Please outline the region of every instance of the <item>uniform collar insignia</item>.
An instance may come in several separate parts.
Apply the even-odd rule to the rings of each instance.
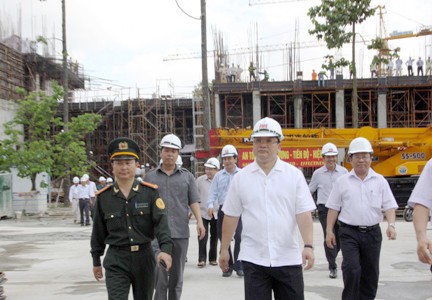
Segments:
[[[114,192],[117,193],[119,192],[119,189],[115,187],[114,188]]]
[[[139,188],[139,187],[138,183],[134,188],[133,186],[133,191],[137,192]]]

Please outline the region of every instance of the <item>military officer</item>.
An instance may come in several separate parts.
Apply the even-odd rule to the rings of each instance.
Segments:
[[[127,138],[116,138],[108,145],[108,153],[110,158],[115,179],[114,185],[109,185],[98,191],[91,242],[91,252],[93,259],[93,270],[94,276],[98,281],[102,279],[103,275],[100,257],[104,254],[105,246],[109,245],[103,264],[106,274],[106,285],[109,299],[117,300],[128,299],[129,290],[132,285],[134,299],[152,299],[154,287],[154,279],[155,263],[162,264],[168,271],[171,266],[172,241],[167,218],[167,211],[164,201],[160,197],[156,185],[146,182],[138,182],[134,177],[139,158],[140,149],[135,142]],[[157,237],[161,251],[155,259],[150,242]]]

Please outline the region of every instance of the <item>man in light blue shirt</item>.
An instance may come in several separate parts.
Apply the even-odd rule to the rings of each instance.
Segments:
[[[317,192],[317,201],[318,215],[324,234],[324,240],[326,237],[326,230],[328,209],[325,205],[332,189],[334,182],[341,176],[348,173],[347,169],[337,164],[338,149],[333,143],[327,143],[322,148],[321,154],[322,154],[324,165],[315,171],[312,176],[309,186],[309,188],[312,194]],[[340,250],[339,235],[338,236],[339,228],[336,222],[334,229],[335,235],[337,240],[336,245],[333,249],[329,248],[324,241],[324,246],[325,252],[329,267],[330,272],[329,277],[333,279],[337,277],[337,268],[336,259]]]
[[[232,145],[226,145],[222,150],[221,155],[224,168],[215,175],[210,188],[208,201],[207,205],[208,209],[208,215],[212,216],[214,212],[214,207],[215,203],[219,203],[220,205],[218,213],[217,226],[219,240],[222,240],[222,226],[224,215],[222,208],[224,202],[233,176],[239,172],[240,168],[237,167],[236,163],[238,154],[236,148]],[[229,277],[232,275],[232,271],[235,270],[238,276],[244,276],[242,265],[240,261],[237,261],[240,250],[242,224],[240,219],[234,237],[235,242],[234,251],[234,258],[232,254],[231,249],[229,249],[230,258],[229,263],[229,269],[227,272],[223,272],[222,277]]]

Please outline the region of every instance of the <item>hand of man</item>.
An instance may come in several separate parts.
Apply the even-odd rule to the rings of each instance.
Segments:
[[[205,237],[205,233],[206,231],[202,222],[198,222],[197,225],[197,231],[199,240],[201,240]]]
[[[210,218],[213,217],[214,209],[213,208],[209,208],[207,211],[208,215]]]
[[[102,266],[94,266],[93,269],[93,273],[96,280],[99,281],[103,278],[103,273]]]
[[[428,264],[432,264],[431,249],[432,251],[432,242],[429,240],[419,240],[418,243],[417,248],[417,252],[419,260],[424,263]]]
[[[168,254],[164,252],[160,252],[158,255],[156,261],[159,266],[162,259],[165,263],[166,265],[166,271],[169,271],[172,265],[172,259],[171,255]]]
[[[223,272],[225,273],[229,271],[229,254],[228,250],[221,250],[219,257],[219,265],[222,271]]]
[[[388,226],[387,230],[386,231],[387,236],[389,240],[396,240],[397,234],[395,228],[392,226]]]
[[[334,231],[327,231],[326,236],[326,243],[327,247],[330,247],[328,248],[333,249],[336,244],[336,238],[333,232]]]
[[[311,248],[305,247],[302,253],[302,264],[304,268],[304,270],[308,270],[312,268],[314,265],[314,261],[315,259],[313,249]]]

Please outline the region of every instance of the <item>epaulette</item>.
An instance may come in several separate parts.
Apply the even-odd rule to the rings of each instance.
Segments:
[[[113,186],[114,185],[108,185],[104,187],[96,192],[95,195],[97,196],[101,194]]]
[[[158,189],[158,185],[150,183],[145,181],[141,181],[141,184],[148,187],[155,189]]]

